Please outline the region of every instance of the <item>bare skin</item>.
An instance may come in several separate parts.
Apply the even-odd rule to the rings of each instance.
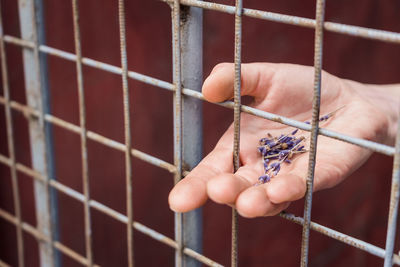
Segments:
[[[254,217],[275,215],[289,206],[290,202],[300,199],[306,194],[306,177],[309,153],[298,154],[291,164],[285,164],[278,175],[268,183],[258,186],[253,186],[263,171],[260,154],[257,150],[258,140],[270,133],[275,136],[292,132],[293,128],[247,114],[241,114],[241,133],[240,156],[242,167],[233,174],[232,152],[233,128],[232,124],[220,139],[212,152],[208,155],[182,180],[174,187],[169,196],[169,204],[172,210],[179,212],[186,212],[202,206],[209,198],[218,203],[234,206],[243,217]],[[344,106],[336,114],[321,126],[347,135],[392,145],[396,129],[399,102],[398,93],[399,86],[367,85],[339,78],[324,72],[322,78],[321,116]],[[314,68],[288,64],[253,63],[242,65],[242,95],[254,96],[253,107],[301,121],[311,120]],[[338,184],[367,160],[372,152],[357,146],[320,136],[319,135],[314,184],[314,191],[332,187]],[[206,99],[211,102],[220,102],[231,99],[233,95],[234,72],[233,64],[225,63],[216,66],[204,83],[202,91]],[[308,137],[310,133],[302,132],[301,134]]]

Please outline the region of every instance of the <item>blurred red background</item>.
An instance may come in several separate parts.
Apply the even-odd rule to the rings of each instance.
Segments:
[[[380,247],[385,245],[392,158],[374,154],[369,161],[343,183],[335,188],[316,193],[313,201],[312,220]],[[172,78],[172,58],[170,8],[160,1],[136,1],[126,1],[128,59],[129,69],[170,82]],[[327,32],[324,38],[324,69],[337,76],[362,82],[382,84],[399,82],[400,58],[400,46]],[[239,220],[239,266],[297,266],[300,260],[301,227],[278,217]],[[173,162],[173,127],[172,92],[130,80],[133,147],[169,162]],[[243,17],[243,62],[267,61],[313,65],[314,30]],[[135,220],[170,237],[174,236],[173,213],[168,209],[167,196],[173,184],[172,174],[134,158],[133,163],[133,200]],[[120,76],[83,66],[88,129],[120,142],[124,141],[121,80]],[[120,66],[117,1],[104,1],[86,0],[80,2],[81,31],[83,56]],[[88,145],[91,198],[125,214],[125,179],[124,154],[89,140]],[[398,2],[365,0],[345,1],[327,1],[326,20],[336,22],[400,32],[400,23],[397,12],[400,7]],[[79,115],[75,64],[49,55],[48,62],[53,115],[79,126]],[[234,16],[213,11],[204,11],[204,71],[205,77],[218,62],[233,62],[234,46]],[[95,262],[103,266],[127,266],[126,247],[126,226],[96,211],[92,210],[92,221]],[[383,260],[311,231],[309,266],[378,266]],[[204,206],[204,254],[224,265],[230,265],[230,208],[209,202]],[[56,178],[64,184],[82,193],[80,136],[54,126]],[[70,1],[45,0],[46,40],[49,46],[74,53],[72,12]],[[83,212],[82,204],[59,193],[60,241],[81,254],[85,255]],[[174,266],[174,250],[140,233],[134,232],[136,266]],[[208,153],[233,119],[232,111],[205,102],[203,108],[204,134],[204,153]],[[315,1],[261,1],[249,0],[243,2],[245,7],[311,18],[315,16]],[[25,103],[21,48],[7,44],[6,48],[12,100]],[[26,165],[31,166],[27,121],[21,113],[13,112],[17,160]],[[18,263],[16,245],[15,227],[0,218],[0,259],[14,266]],[[32,179],[18,173],[22,204],[23,221],[36,225]],[[6,35],[20,36],[17,3],[13,0],[0,0]],[[0,207],[14,214],[9,167],[0,164]],[[39,266],[37,242],[32,236],[24,233],[26,266]],[[0,152],[8,156],[4,109],[0,107]],[[303,210],[303,200],[292,204],[287,210],[301,217]],[[80,266],[63,255],[64,266]],[[234,5],[234,0],[220,1],[220,3]]]

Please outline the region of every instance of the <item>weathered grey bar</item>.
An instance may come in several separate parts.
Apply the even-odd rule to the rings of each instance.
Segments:
[[[26,97],[28,106],[38,111],[38,118],[29,120],[29,129],[32,165],[35,170],[42,174],[46,178],[44,183],[34,182],[35,206],[38,230],[51,240],[53,240],[53,234],[54,225],[52,219],[53,212],[51,201],[51,194],[49,184],[49,162],[51,164],[49,157],[49,141],[44,118],[44,114],[47,113],[47,102],[48,100],[47,89],[42,79],[42,73],[45,69],[44,62],[40,62],[39,49],[39,30],[44,28],[43,22],[38,15],[40,11],[42,4],[41,0],[18,0],[21,35],[22,38],[33,42],[33,49],[23,49],[24,74]],[[41,267],[56,266],[53,247],[48,243],[39,243],[40,259]]]
[[[182,87],[191,88],[197,92],[201,91],[203,79],[203,56],[202,49],[203,43],[202,36],[203,26],[202,28],[203,12],[202,8],[190,7],[184,7],[181,11],[181,25],[180,29],[181,51],[181,55]],[[183,145],[182,158],[184,169],[191,170],[199,163],[202,158],[203,140],[202,101],[198,99],[183,95],[182,100],[182,139]],[[202,225],[202,208],[197,209],[183,214],[183,246],[190,248],[198,253],[202,253],[202,240],[203,236]],[[187,267],[200,267],[202,263],[192,257],[185,255],[183,259],[183,265]]]

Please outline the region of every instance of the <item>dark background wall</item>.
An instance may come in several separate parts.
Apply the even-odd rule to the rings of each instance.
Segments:
[[[381,247],[385,244],[392,159],[381,155],[373,155],[369,161],[340,186],[314,194],[312,217],[314,221]],[[172,81],[171,33],[170,8],[160,1],[138,1],[126,1],[127,36],[129,69],[167,81]],[[324,69],[338,76],[368,83],[399,83],[400,46],[326,32],[324,40]],[[301,228],[278,217],[251,219],[239,218],[239,266],[297,266],[300,258]],[[130,79],[133,144],[135,148],[173,163],[172,93]],[[313,30],[243,17],[243,62],[267,61],[272,62],[287,62],[309,65],[313,63]],[[84,66],[84,81],[86,100],[88,129],[120,142],[124,140],[121,80],[119,76]],[[138,160],[133,159],[134,180],[133,199],[135,220],[173,238],[173,213],[168,209],[167,196],[173,184],[172,174]],[[79,0],[83,56],[120,66],[117,1]],[[89,140],[88,144],[91,198],[125,214],[125,181],[124,154]],[[400,4],[393,1],[338,1],[327,1],[326,20],[331,21],[400,32],[400,23],[397,14]],[[53,114],[71,123],[79,125],[79,116],[75,64],[49,55],[48,62]],[[124,225],[92,209],[94,253],[95,262],[103,266],[126,266],[126,229]],[[204,72],[206,76],[215,64],[226,61],[233,62],[234,16],[212,11],[204,11]],[[377,266],[382,260],[312,231],[310,250],[310,266]],[[230,265],[230,208],[209,202],[204,206],[204,254],[222,264]],[[82,193],[80,146],[80,136],[54,126],[56,177],[62,183]],[[46,38],[49,46],[74,53],[72,13],[70,1],[45,0]],[[84,256],[83,204],[59,193],[60,241]],[[137,266],[173,266],[174,250],[135,231],[135,253]],[[204,102],[204,152],[208,153],[232,120],[232,111]],[[261,1],[244,1],[244,7],[312,18],[315,12],[315,1]],[[25,104],[21,48],[11,45],[6,45],[12,99]],[[19,112],[13,112],[17,160],[31,167],[29,142],[26,119]],[[0,258],[16,267],[17,259],[15,227],[0,218]],[[19,173],[18,177],[21,190],[23,220],[36,225],[32,179]],[[6,34],[20,37],[17,4],[15,0],[1,0],[3,20]],[[8,168],[0,164],[0,207],[13,213],[10,172]],[[24,234],[26,261],[29,266],[38,266],[37,242],[30,235]],[[0,153],[8,155],[7,146],[4,109],[0,107]],[[288,211],[302,215],[303,200],[292,204]],[[80,266],[66,256],[61,258],[66,266]],[[220,3],[234,5],[234,0],[220,1]]]

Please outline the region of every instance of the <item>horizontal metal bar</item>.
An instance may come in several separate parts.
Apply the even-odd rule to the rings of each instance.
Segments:
[[[188,248],[184,248],[183,251],[183,253],[193,258],[206,265],[216,267],[221,267],[224,265],[221,265],[205,257],[201,254],[193,250]]]
[[[85,266],[87,265],[87,259],[78,253],[69,248],[57,241],[53,242],[52,242],[54,247],[65,255]],[[34,237],[40,241],[43,241],[49,243],[51,242],[50,239],[39,231],[33,226],[23,221],[22,225],[22,229],[26,232],[30,234]],[[13,224],[16,225],[18,224],[18,221],[16,217],[4,210],[0,208],[0,217]],[[100,266],[98,265],[93,265],[96,266]]]
[[[368,39],[378,40],[385,42],[400,43],[400,33],[369,28],[338,23],[330,22],[326,22],[323,24],[324,30]],[[288,15],[283,14],[252,9],[244,8],[243,11],[243,15],[250,17],[281,23],[298,26],[309,28],[315,28],[316,23],[314,19]],[[232,6],[196,0],[182,0],[179,2],[183,5],[199,7],[210,10],[218,11],[231,14],[235,14],[235,6]],[[162,0],[167,2],[170,0]]]
[[[322,128],[319,128],[319,134],[328,137],[369,149],[376,152],[390,156],[394,156],[394,147],[354,137],[343,134],[330,130]],[[298,128],[302,130],[310,132],[311,130],[311,125],[300,121],[295,120],[282,116],[257,109],[246,105],[242,105],[241,108],[242,112],[266,119],[293,127]],[[190,89],[183,89],[183,94],[204,100],[204,96],[200,93]],[[234,103],[231,101],[226,101],[221,103],[215,103],[218,105],[232,109],[234,108]]]
[[[7,35],[4,35],[3,38],[6,43],[8,43],[19,46],[26,48],[34,49],[35,46],[33,42],[16,37]]]
[[[359,249],[376,256],[381,258],[385,258],[385,250],[371,244],[350,236],[321,225],[311,221],[310,228],[313,230],[334,239]],[[304,220],[302,217],[298,217],[289,213],[283,212],[279,214],[281,217],[300,225],[304,225]],[[400,256],[395,254],[393,257],[393,263],[400,265]]]
[[[146,226],[137,222],[133,223],[134,228],[143,233],[158,241],[171,247],[175,249],[177,248],[177,243],[172,239]],[[124,215],[106,206],[105,205],[94,200],[91,200],[90,205],[97,210],[115,219],[120,222],[125,224],[128,223],[127,217]]]
[[[396,43],[400,43],[400,33],[376,29],[351,25],[326,21],[328,22],[324,22],[324,30],[337,33],[358,37],[386,42]],[[245,16],[281,23],[309,28],[315,28],[315,20],[313,19],[265,11],[246,8],[243,8],[243,15]],[[190,6],[232,14],[235,14],[235,7],[227,5],[213,3],[196,0],[181,0],[180,4]],[[10,36],[5,36],[4,39],[7,42],[27,47],[33,48],[34,46],[31,42]],[[167,2],[169,0],[163,0]]]
[[[177,243],[172,239],[138,222],[134,221],[133,226],[136,230],[150,237],[175,249],[177,248]],[[90,200],[89,203],[90,207],[95,209],[123,223],[128,224],[128,217],[120,213],[95,200]],[[68,196],[82,203],[85,203],[85,196],[79,192],[66,186],[54,179],[50,179],[49,185]],[[44,183],[47,180],[41,174],[26,166],[20,163],[16,163],[16,169],[27,176]],[[189,256],[193,256],[196,259],[209,266],[223,266],[189,248],[184,248],[183,252]],[[46,243],[51,241],[33,227],[29,232],[26,228],[27,223],[22,223],[23,229],[37,238],[45,241]],[[11,167],[12,160],[4,155],[0,154],[0,163]],[[12,215],[8,213],[2,214],[0,208],[0,216],[15,224],[17,219]],[[82,263],[82,259],[74,259]],[[86,265],[86,259],[82,256],[81,256],[85,261],[84,265]],[[56,244],[62,245],[61,243],[55,242],[53,243]],[[67,253],[64,248],[62,252]],[[56,248],[59,248],[55,245]]]
[[[133,226],[136,230],[154,239],[175,249],[178,249],[178,244],[172,239],[144,225],[138,222],[134,221]],[[98,202],[94,200],[90,200],[90,206],[96,209],[123,223],[128,223],[128,218],[124,215]],[[195,251],[191,249],[186,247],[187,248],[183,248],[183,252],[187,255],[192,257],[197,260],[209,266],[217,267],[222,266],[216,262]]]
[[[139,81],[172,91],[174,88],[173,84],[148,76],[132,71],[128,71],[128,77]],[[90,58],[82,57],[82,63],[85,65],[106,71],[116,74],[122,75],[122,69],[116,66],[91,59]],[[39,45],[39,51],[47,54],[65,59],[74,62],[78,59],[75,54],[71,53],[44,45]],[[26,48],[34,49],[34,46],[33,42],[27,41],[13,36],[5,35],[3,39],[7,43],[8,43]]]
[[[5,44],[3,39],[0,39],[0,46],[1,67],[2,79],[3,92],[6,102],[5,107],[6,127],[7,133],[7,137],[8,153],[12,163],[10,170],[11,176],[11,184],[12,191],[14,208],[14,212],[16,216],[18,224],[16,226],[17,247],[18,261],[18,266],[23,267],[25,266],[24,251],[24,246],[23,231],[21,225],[22,220],[21,217],[21,212],[20,189],[18,185],[18,180],[17,171],[15,167],[16,159],[15,150],[15,146],[13,120],[10,104],[10,89],[8,75],[7,60],[7,56],[5,48]],[[0,3],[0,36],[4,35],[3,25],[2,8]]]
[[[320,127],[319,134],[321,135],[369,149],[375,152],[391,156],[393,156],[395,149],[393,147],[363,139],[350,136],[326,129]],[[241,105],[241,111],[245,113],[250,114],[280,123],[306,131],[311,131],[311,125],[282,116],[264,111],[245,105]],[[129,71],[128,76],[133,79],[149,84],[172,91],[174,91],[174,85],[170,83],[148,76],[131,71]],[[108,64],[86,58],[82,59],[83,64],[116,74],[122,75],[122,71],[121,68]],[[74,61],[76,60],[76,55],[60,50],[44,46],[40,46],[41,51],[69,60]],[[198,99],[205,100],[201,93],[187,88],[183,88],[182,93],[185,95],[193,97]],[[234,103],[230,101],[215,104],[232,109],[234,108]],[[11,37],[7,36],[3,38],[6,42]]]
[[[143,152],[136,149],[131,149],[132,156],[133,156],[146,162],[159,167],[165,169],[171,173],[175,173],[176,169],[174,165]],[[111,148],[124,152],[126,148],[124,144],[119,142],[103,136],[97,133],[91,131],[87,131],[87,137],[92,140],[107,146]],[[77,134],[80,134],[81,130],[79,126],[65,121],[54,116],[50,114],[46,114],[45,119],[46,121],[70,131]],[[10,104],[13,109],[22,113],[29,119],[31,117],[38,117],[38,112],[24,105],[14,101],[10,101]],[[0,104],[5,104],[5,98],[0,96]],[[188,171],[184,171],[184,176],[188,175]]]
[[[337,231],[311,221],[310,229],[349,245],[360,249],[366,252],[384,259],[385,250],[373,245]],[[137,230],[175,249],[177,245],[175,241],[135,221],[133,225],[136,230]],[[123,223],[127,223],[127,217],[120,213],[94,200],[90,200],[90,206],[95,209]],[[50,180],[50,186],[82,203],[84,202],[84,195],[66,186],[55,180]],[[17,170],[28,176],[43,182],[45,181],[44,177],[30,168],[17,162],[16,166]],[[289,213],[280,213],[281,217],[301,225],[305,222],[302,217],[298,217]],[[1,154],[0,155],[0,163],[11,166],[11,160],[7,157]],[[36,237],[41,235],[34,227],[32,231],[26,230],[26,223],[22,223],[23,229]],[[398,265],[400,265],[400,255],[394,255],[393,262]],[[185,248],[184,253],[190,256],[195,253],[189,248]],[[205,256],[201,261],[205,264],[208,264]],[[11,220],[17,220],[10,213],[8,218],[14,218]],[[221,266],[211,260],[214,264],[209,266]],[[5,217],[3,215],[0,214],[1,217]]]
[[[174,89],[173,85],[167,82],[138,73],[132,71],[128,71],[128,77],[139,81],[159,87],[166,89],[172,90]],[[122,75],[122,68],[109,64],[94,60],[89,58],[83,57],[81,62],[85,65],[92,67],[110,72],[116,74]],[[76,55],[57,49],[42,45],[39,48],[40,51],[51,55],[56,56],[72,61],[76,61]]]

